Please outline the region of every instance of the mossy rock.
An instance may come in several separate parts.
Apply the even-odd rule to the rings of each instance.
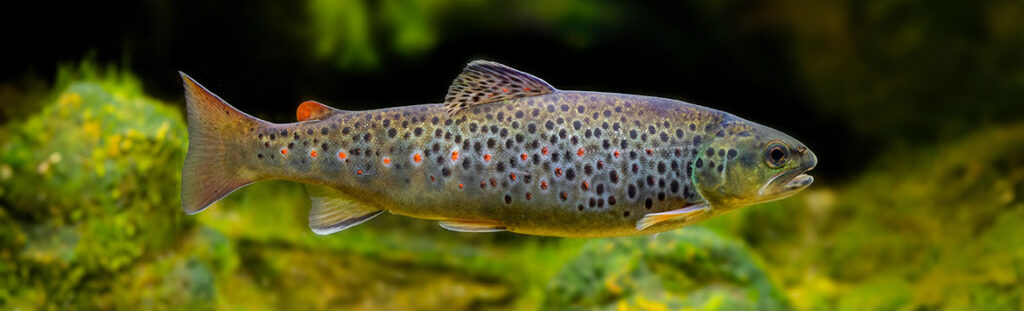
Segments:
[[[138,81],[125,73],[85,66],[79,68],[62,70],[58,88],[38,114],[0,129],[0,204],[5,210],[0,220],[8,217],[17,221],[3,221],[4,237],[0,242],[7,266],[0,269],[12,272],[0,292],[0,303],[9,298],[39,301],[57,305],[89,300],[92,292],[109,290],[105,281],[151,252],[169,247],[177,240],[176,233],[192,223],[180,211],[179,194],[180,169],[186,144],[186,133],[183,120],[177,108],[145,96]]]
[[[660,234],[655,237],[637,237],[594,240],[586,244],[576,259],[568,263],[550,283],[546,304],[549,309],[633,309],[674,310],[691,308],[701,310],[736,310],[740,309],[783,310],[790,309],[788,302],[750,251],[739,242],[725,238],[708,229],[697,227],[691,227]]]

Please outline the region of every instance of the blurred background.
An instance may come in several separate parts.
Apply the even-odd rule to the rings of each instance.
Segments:
[[[0,309],[402,309],[849,310],[1024,310],[1024,5],[1020,0],[930,1],[701,0],[660,3],[566,0],[493,1],[471,0],[140,1],[70,2],[0,1],[0,22],[5,44],[0,49]],[[300,185],[266,181],[239,191],[198,216],[185,216],[180,207],[180,169],[187,143],[180,69],[241,110],[270,121],[291,122],[299,102],[314,99],[342,109],[370,109],[441,101],[450,81],[473,59],[491,59],[534,74],[559,88],[656,95],[721,109],[786,132],[806,143],[819,157],[815,186],[790,199],[752,207],[653,238],[562,239],[506,234],[469,234],[446,231],[433,222],[388,215],[329,237],[315,235],[307,228],[308,198]]]

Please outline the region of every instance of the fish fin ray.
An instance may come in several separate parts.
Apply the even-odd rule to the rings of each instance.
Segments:
[[[478,60],[469,63],[449,87],[444,103],[445,109],[450,117],[464,109],[483,104],[516,98],[541,95],[552,93],[556,89],[544,81],[532,75],[495,62]]]
[[[684,219],[707,211],[708,207],[703,204],[686,207],[681,209],[658,213],[649,213],[645,215],[637,222],[636,227],[638,231],[642,230],[659,223],[670,220]]]
[[[267,123],[235,109],[216,95],[206,89],[183,72],[179,72],[184,84],[187,113],[189,144],[182,170],[182,195],[181,200],[184,211],[189,214],[196,214],[232,192],[259,179],[243,175],[226,155],[231,153],[225,135],[232,135],[232,129],[240,126],[249,127]]]
[[[463,232],[481,233],[486,232],[496,232],[507,231],[506,227],[502,224],[496,221],[482,220],[467,220],[448,219],[439,221],[439,225],[444,228],[452,231]]]
[[[309,100],[311,101],[306,101],[300,104],[296,111],[296,116],[298,121],[317,120],[321,120],[326,119],[335,114],[342,112],[342,111],[325,105],[316,101]]]
[[[343,192],[326,186],[314,185],[305,185],[310,196],[312,205],[309,217],[309,225],[312,231],[321,235],[332,234],[360,224],[384,212],[384,210],[360,202]]]

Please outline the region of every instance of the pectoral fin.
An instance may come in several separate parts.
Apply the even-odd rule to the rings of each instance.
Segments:
[[[348,194],[325,186],[307,185],[307,190],[311,197],[312,205],[309,218],[309,226],[316,233],[322,235],[331,234],[362,223],[384,212],[380,209],[352,199]]]
[[[440,220],[439,225],[446,229],[461,232],[473,232],[477,233],[486,232],[495,232],[506,231],[504,225],[496,221],[482,220]]]
[[[670,220],[681,220],[701,214],[709,210],[706,205],[701,204],[699,205],[695,205],[680,209],[658,213],[650,213],[645,215],[642,219],[637,222],[636,227],[638,231],[642,230],[659,223]]]

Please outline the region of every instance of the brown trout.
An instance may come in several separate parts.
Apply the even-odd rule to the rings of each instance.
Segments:
[[[308,223],[317,234],[331,234],[359,224],[385,212],[438,221],[446,229],[467,232],[511,231],[524,234],[569,237],[601,237],[649,234],[678,228],[749,205],[786,198],[808,187],[814,179],[805,173],[816,166],[816,157],[805,145],[783,133],[724,112],[670,99],[635,95],[558,90],[537,77],[494,62],[472,61],[451,85],[443,103],[360,111],[337,110],[313,101],[302,102],[297,111],[298,123],[272,124],[240,112],[181,72],[187,101],[189,146],[182,173],[182,206],[188,214],[197,213],[237,189],[260,180],[280,179],[305,183],[313,204]]]

